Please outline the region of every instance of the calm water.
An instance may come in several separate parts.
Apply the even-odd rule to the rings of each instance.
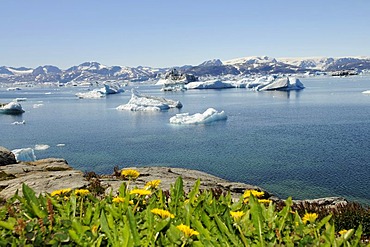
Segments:
[[[184,106],[181,110],[175,109],[166,112],[144,113],[116,111],[115,107],[128,102],[130,95],[128,86],[125,93],[118,95],[111,95],[105,99],[88,99],[80,100],[73,94],[87,89],[79,88],[25,88],[16,92],[9,92],[4,88],[0,88],[0,102],[5,102],[14,98],[27,98],[27,101],[21,103],[26,112],[20,116],[0,115],[0,144],[10,149],[29,147],[33,147],[37,144],[46,144],[51,146],[46,150],[35,151],[37,158],[56,157],[64,157],[74,168],[101,173],[112,173],[114,166],[158,166],[181,167],[201,170],[232,181],[239,181],[260,186],[283,198],[291,195],[295,199],[340,196],[370,204],[370,195],[367,190],[370,186],[370,96],[360,93],[370,89],[370,77],[351,77],[349,78],[302,78],[306,88],[299,92],[254,92],[246,89],[208,90],[192,90],[176,93],[160,92],[158,87],[146,85],[138,85],[138,90],[142,93],[180,100]],[[184,112],[195,113],[203,111],[210,107],[225,111],[229,120],[206,125],[186,126],[169,125],[169,118],[177,113]],[[13,121],[26,121],[26,125],[12,125]],[[44,104],[35,109],[35,104]],[[61,142],[65,147],[57,147]]]

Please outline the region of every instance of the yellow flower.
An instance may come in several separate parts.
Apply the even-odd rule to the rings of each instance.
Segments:
[[[113,197],[112,202],[117,203],[122,203],[126,200],[123,198],[118,196],[114,198]]]
[[[309,221],[311,223],[316,222],[314,221],[318,218],[318,214],[314,213],[306,213],[302,219],[303,223],[305,224]]]
[[[97,225],[93,225],[91,228],[91,232],[95,235],[97,234],[98,226]]]
[[[51,191],[51,195],[52,197],[61,195],[62,194],[62,190],[56,190],[52,192]]]
[[[244,198],[246,198],[250,197],[251,194],[256,197],[259,198],[263,197],[264,196],[264,192],[263,191],[251,190],[246,190],[243,195]]]
[[[272,200],[266,199],[258,199],[258,202],[261,203],[269,204],[271,201]]]
[[[121,172],[121,176],[126,179],[135,179],[139,177],[140,173],[137,171],[133,169],[125,169],[127,170],[122,170]]]
[[[85,189],[79,189],[75,190],[75,195],[84,196],[88,194],[89,194],[89,190]]]
[[[183,232],[186,237],[190,237],[194,235],[199,235],[199,232],[196,231],[190,228],[189,226],[181,224],[182,225],[178,225],[177,228],[182,232]]]
[[[145,188],[152,189],[154,189],[158,187],[161,182],[161,180],[153,180],[148,182],[147,182],[145,186]]]
[[[241,219],[245,214],[245,212],[241,211],[231,211],[230,213],[234,220],[237,221]]]
[[[345,229],[342,230],[338,232],[340,233],[338,234],[343,235],[349,231]]]
[[[169,218],[174,218],[174,215],[168,211],[166,210],[155,208],[151,210],[152,213],[158,215],[162,218],[166,218],[171,217]]]
[[[137,194],[141,196],[144,195],[150,195],[151,193],[152,192],[144,189],[134,189],[130,191],[130,194]]]
[[[65,189],[62,189],[53,191],[51,194],[52,197],[66,194],[70,192],[72,190],[69,188]]]

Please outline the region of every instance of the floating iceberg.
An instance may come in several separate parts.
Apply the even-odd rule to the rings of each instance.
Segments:
[[[0,113],[7,114],[19,114],[24,113],[24,111],[21,105],[22,104],[20,104],[16,102],[9,102],[11,103],[1,104],[0,105]]]
[[[106,97],[104,96],[106,95],[98,90],[94,90],[90,91],[82,93],[76,93],[76,96],[81,99],[86,99],[84,98],[93,99]]]
[[[127,104],[121,105],[116,108],[118,110],[142,111],[158,111],[167,110],[170,108],[181,108],[182,106],[181,102],[160,97],[149,96],[140,94],[140,93],[133,89],[131,90],[132,94],[131,98]]]
[[[219,112],[213,108],[209,108],[203,113],[197,113],[193,115],[189,115],[189,113],[187,113],[177,114],[169,119],[170,123],[175,124],[204,124],[216,121],[222,120],[226,120],[228,118],[227,117],[224,111]]]
[[[274,76],[262,76],[264,77],[260,77],[251,82],[250,81],[247,85],[248,88],[255,88],[262,87],[269,84],[275,80],[277,78]]]
[[[104,87],[96,91],[102,92],[100,93],[105,94],[116,94],[122,92],[124,92],[124,89],[120,88],[114,88],[106,84],[104,84]]]
[[[22,89],[18,87],[11,87],[6,89],[8,90],[6,91],[17,91]]]
[[[207,81],[199,81],[188,83],[185,87],[188,89],[216,89],[231,88],[235,88],[235,84],[234,86],[233,83],[229,82],[225,82],[218,80],[211,80]]]
[[[13,155],[14,154],[17,161],[24,161],[22,162],[35,161],[36,159],[36,155],[35,157],[34,150],[31,148],[21,148],[23,149],[18,149],[12,150]]]
[[[300,90],[305,88],[303,84],[300,80],[296,78],[291,78],[287,77],[285,78],[281,78],[273,81],[266,85],[260,86],[256,89],[259,91],[278,90],[285,91],[296,90]]]
[[[16,102],[25,101],[28,99],[26,98],[17,98],[12,101]]]
[[[366,91],[361,92],[364,94],[370,94],[370,90],[366,90]]]
[[[36,144],[35,146],[35,150],[45,150],[49,148],[51,146],[44,144]]]

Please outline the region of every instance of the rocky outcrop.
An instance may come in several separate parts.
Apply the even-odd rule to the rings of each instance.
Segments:
[[[237,199],[243,194],[245,190],[250,189],[264,191],[267,198],[278,200],[272,194],[259,187],[242,183],[231,182],[209,174],[199,171],[180,168],[158,167],[132,167],[123,169],[135,169],[141,174],[136,180],[130,182],[130,186],[140,188],[144,187],[147,182],[153,180],[161,180],[160,188],[164,190],[169,190],[171,186],[174,184],[178,177],[182,177],[183,181],[183,185],[185,192],[189,192],[193,187],[198,178],[200,179],[200,189],[202,190],[211,189],[217,192],[225,192],[230,191],[233,198]],[[108,186],[107,193],[112,192],[116,192],[123,181],[115,176],[102,176],[100,179],[103,185]]]
[[[12,164],[16,163],[15,155],[9,150],[1,146],[0,147],[0,166],[9,165],[7,164]]]
[[[0,167],[0,197],[6,199],[12,197],[17,190],[21,191],[22,185],[24,183],[31,187],[38,194],[45,192],[52,192],[52,191],[68,187],[74,189],[81,188],[87,186],[89,182],[85,180],[81,171],[73,170],[64,159],[57,159],[51,158],[49,159],[44,159],[31,162],[23,162],[16,164],[12,164]]]
[[[72,169],[64,159],[59,159],[51,158],[39,160],[32,162],[23,162],[0,167],[0,197],[6,199],[12,197],[17,190],[21,192],[22,184],[24,183],[31,187],[38,194],[46,192],[50,193],[55,190],[68,188],[75,189],[87,187],[89,183],[82,172],[77,170]],[[237,199],[243,194],[246,189],[252,189],[264,191],[266,198],[278,200],[271,194],[259,187],[242,183],[231,182],[200,171],[180,168],[156,167],[132,167],[123,169],[136,169],[141,175],[134,181],[130,181],[130,188],[134,187],[143,188],[148,181],[160,179],[161,181],[160,188],[168,191],[180,175],[182,177],[185,192],[189,192],[193,187],[198,178],[200,178],[200,190],[211,189],[218,193],[230,192],[233,198]],[[101,185],[106,188],[106,193],[116,193],[123,182],[127,182],[118,176],[110,175],[103,175],[98,177]]]

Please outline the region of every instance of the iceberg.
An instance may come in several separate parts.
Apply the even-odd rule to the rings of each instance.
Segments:
[[[189,115],[189,113],[187,113],[177,114],[169,119],[170,123],[175,124],[203,124],[210,123],[216,121],[224,120],[228,119],[224,111],[219,112],[213,108],[209,108],[203,113],[197,113],[193,115]]]
[[[287,77],[285,78],[281,78],[273,81],[266,85],[261,86],[257,87],[257,91],[261,91],[278,90],[285,91],[296,90],[300,90],[305,88],[303,84],[300,80],[296,78],[291,78]]]
[[[20,114],[25,112],[20,104],[16,102],[9,102],[11,103],[0,104],[0,113],[7,114],[11,114],[15,115],[16,114]]]
[[[171,108],[181,108],[182,106],[181,102],[169,99],[167,99],[160,97],[151,96],[143,95],[138,92],[134,89],[131,90],[132,94],[131,98],[127,104],[121,105],[116,108],[118,110],[140,111],[160,111],[167,110]]]
[[[36,155],[35,157],[34,150],[31,148],[21,148],[23,149],[18,149],[12,150],[13,155],[14,154],[17,161],[21,161],[25,162],[34,161],[36,160]]]
[[[116,94],[122,92],[124,92],[124,89],[120,88],[116,89],[118,88],[114,88],[106,84],[104,84],[104,87],[96,91],[102,92],[100,93],[105,94]]]
[[[81,99],[94,99],[106,97],[104,96],[106,95],[98,90],[92,90],[92,91],[81,93],[76,93],[76,96]]]
[[[366,91],[361,92],[364,94],[370,94],[370,90],[366,90]]]
[[[250,81],[247,85],[248,88],[256,88],[264,86],[269,84],[275,80],[277,78],[273,76],[262,76],[264,77],[260,77],[251,82]]]
[[[201,81],[191,82],[184,86],[188,89],[218,89],[231,88],[235,88],[235,86],[233,83],[229,82],[225,82],[218,80],[211,80],[207,81]]]

